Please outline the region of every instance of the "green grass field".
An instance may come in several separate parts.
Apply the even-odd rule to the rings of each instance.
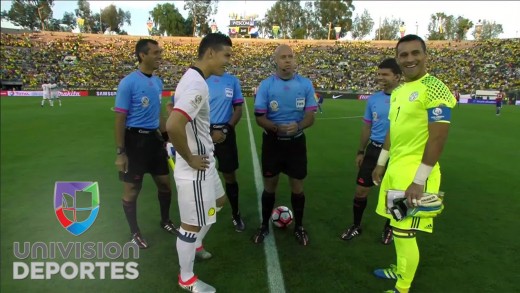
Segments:
[[[180,292],[177,286],[178,263],[174,237],[159,228],[159,209],[155,188],[150,177],[146,177],[138,203],[138,218],[141,229],[152,247],[140,252],[138,280],[66,280],[56,275],[50,280],[13,280],[13,262],[18,261],[13,254],[13,242],[127,242],[129,231],[120,202],[122,186],[117,177],[113,133],[113,98],[69,98],[63,100],[63,107],[39,107],[40,98],[1,98],[1,292]],[[519,292],[520,250],[519,216],[520,206],[519,154],[520,136],[520,107],[506,106],[500,118],[494,115],[494,106],[478,105],[464,105],[454,110],[450,136],[441,160],[443,179],[441,189],[446,192],[446,210],[436,221],[435,234],[418,236],[421,259],[412,292]],[[351,242],[340,241],[339,235],[352,221],[352,203],[356,171],[354,164],[361,124],[360,119],[352,117],[362,115],[365,103],[360,101],[325,100],[323,114],[317,114],[316,124],[307,131],[309,155],[309,172],[305,186],[307,201],[304,223],[309,232],[311,244],[307,247],[298,246],[290,230],[275,230],[274,234],[286,292],[380,292],[393,287],[394,282],[375,279],[371,273],[374,268],[385,267],[395,262],[394,245],[384,246],[379,243],[383,219],[375,214],[376,190],[372,191],[363,222],[363,235]],[[215,286],[219,292],[269,292],[265,253],[262,245],[254,245],[249,239],[259,223],[258,203],[247,122],[245,114],[237,129],[240,157],[238,176],[240,187],[240,206],[247,228],[245,233],[236,233],[232,227],[229,206],[219,213],[219,220],[206,237],[205,248],[214,254],[213,260],[195,263],[195,270],[201,279]],[[61,227],[54,214],[53,197],[55,181],[98,181],[100,188],[100,212],[94,225],[81,236],[73,236]],[[276,205],[291,205],[287,180],[281,179]],[[257,150],[260,155],[260,129],[252,122]],[[172,219],[178,223],[178,211],[174,193],[171,212]],[[253,99],[246,99],[251,112]],[[60,259],[46,261],[65,262]]]

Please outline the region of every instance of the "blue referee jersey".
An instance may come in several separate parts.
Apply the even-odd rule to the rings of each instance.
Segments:
[[[370,140],[380,143],[384,143],[386,135],[388,131],[390,123],[388,116],[389,111],[390,107],[390,96],[382,91],[380,91],[371,95],[368,99],[363,120],[367,123],[371,123],[371,131]]]
[[[151,129],[155,129],[159,128],[160,119],[161,99],[163,84],[160,78],[154,75],[150,78],[138,70],[131,73],[121,80],[118,86],[115,102],[114,111],[127,114],[126,125],[128,127]]]
[[[227,124],[233,115],[233,106],[242,104],[244,100],[241,90],[240,83],[237,77],[227,73],[223,74],[225,75],[219,76],[213,75],[206,79],[206,82],[209,88],[210,101],[210,124]]]
[[[294,122],[299,123],[303,118],[306,111],[314,111],[318,108],[315,98],[315,92],[310,80],[297,74],[296,74],[289,80],[284,80],[275,75],[269,77],[262,81],[258,89],[254,105],[255,113],[266,114],[266,118],[272,121],[276,124],[286,124]]]

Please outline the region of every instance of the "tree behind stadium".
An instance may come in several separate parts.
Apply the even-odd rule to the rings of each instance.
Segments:
[[[46,30],[46,24],[48,20],[52,18],[53,13],[52,8],[54,1],[52,0],[14,0],[9,11],[2,11],[1,16],[15,24],[27,29],[36,30],[39,26],[42,31]]]
[[[182,36],[186,35],[186,21],[175,6],[174,4],[169,3],[159,4],[154,7],[152,11],[148,11],[154,23],[154,27],[159,35],[176,36]],[[191,26],[191,22],[189,25]]]

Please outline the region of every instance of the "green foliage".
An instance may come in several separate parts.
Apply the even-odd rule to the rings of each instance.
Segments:
[[[473,22],[470,20],[466,18],[459,16],[458,16],[456,20],[456,39],[459,40],[465,40],[467,36],[466,36],[468,31],[473,27]]]
[[[149,12],[152,19],[154,23],[154,26],[151,33],[155,35],[162,35],[166,34],[168,36],[182,36],[186,35],[185,19],[174,5],[175,4],[165,3],[163,4],[158,4],[153,10]]]
[[[401,19],[389,18],[385,18],[378,29],[376,29],[375,38],[373,39],[378,40],[396,40],[400,37],[398,36],[400,24],[402,23]]]
[[[428,26],[428,34],[429,32],[428,39],[431,40],[452,40],[456,39],[457,31],[457,24],[455,19],[453,15],[447,15],[442,12],[438,12],[431,15],[430,22]]]
[[[184,9],[187,10],[192,20],[191,24],[192,28],[193,35],[204,35],[211,32],[209,27],[208,22],[211,16],[216,14],[218,10],[218,0],[184,0]]]
[[[280,26],[280,29],[278,33],[278,38],[288,38],[292,36],[294,30],[301,27],[305,27],[302,22],[304,15],[302,7],[300,5],[300,0],[292,1],[282,0],[278,0],[266,13],[264,20],[264,26],[270,31],[272,31],[272,26],[276,24]]]
[[[106,27],[111,31],[115,32],[119,34],[121,31],[122,26],[126,23],[126,24],[131,25],[131,15],[129,11],[123,11],[120,7],[119,9],[113,4],[112,4],[101,10],[101,20]]]
[[[352,24],[352,13],[355,8],[350,0],[333,1],[323,0],[316,0],[315,2],[317,21],[324,27],[328,28],[329,23],[331,23],[333,28],[338,25],[342,27],[342,33],[344,33],[351,30]]]
[[[2,16],[13,23],[27,29],[34,30],[38,29],[47,30],[45,25],[48,20],[52,18],[52,7],[55,1],[51,0],[14,0],[9,11],[3,11]]]
[[[77,2],[78,8],[75,9],[75,15],[84,19],[84,24],[82,30],[82,32],[89,32],[96,33],[100,31],[99,26],[100,28],[99,23],[96,27],[96,22],[99,22],[99,12],[97,15],[97,19],[94,14],[93,16],[91,9],[90,8],[90,3],[86,0],[78,0]]]
[[[352,24],[352,37],[355,39],[362,39],[366,36],[369,35],[373,28],[374,24],[374,22],[368,11],[365,9],[361,15],[356,15]]]
[[[496,22],[492,22],[488,20],[483,20],[481,24],[481,30],[480,35],[478,35],[477,30],[477,26],[476,24],[475,29],[472,33],[472,34],[475,38],[476,39],[481,40],[485,40],[497,38],[502,32],[503,34],[503,28],[501,24],[497,24]]]

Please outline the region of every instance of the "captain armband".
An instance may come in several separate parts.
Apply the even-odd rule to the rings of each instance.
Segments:
[[[451,119],[451,108],[444,106],[438,106],[440,107],[436,107],[427,109],[428,117],[428,122],[439,122],[450,123]]]

